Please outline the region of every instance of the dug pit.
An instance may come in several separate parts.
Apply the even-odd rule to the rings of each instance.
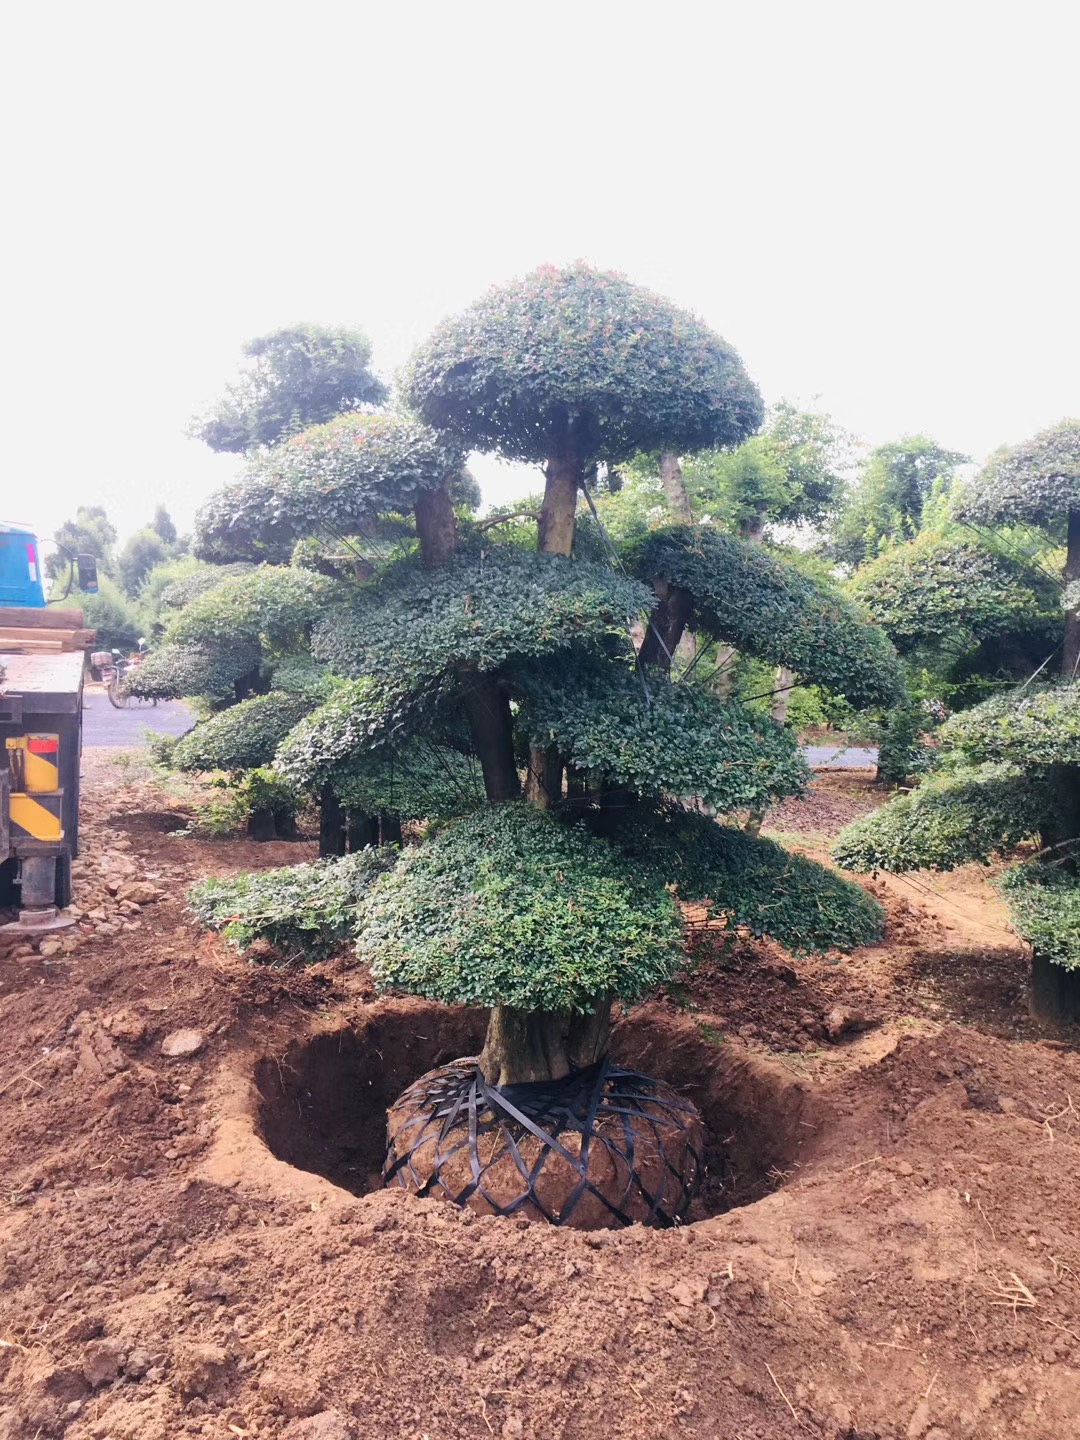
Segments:
[[[255,1067],[259,1130],[271,1153],[290,1166],[317,1174],[357,1196],[381,1188],[386,1145],[386,1111],[408,1085],[435,1067],[480,1051],[486,1020],[485,1013],[408,1000],[390,1000],[377,1003],[291,1043],[281,1056],[262,1055]],[[690,1217],[699,1220],[760,1199],[806,1162],[829,1117],[826,1107],[808,1086],[785,1071],[753,1055],[700,1020],[648,1004],[634,1010],[614,1026],[612,1052],[616,1063],[668,1082],[698,1108],[705,1126],[705,1178]]]

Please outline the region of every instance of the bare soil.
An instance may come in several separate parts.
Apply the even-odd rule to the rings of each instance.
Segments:
[[[698,943],[678,983],[619,1021],[616,1053],[676,1085],[700,1105],[709,1136],[710,1181],[693,1223],[677,1229],[576,1232],[478,1215],[377,1187],[384,1106],[423,1070],[475,1048],[481,1017],[405,999],[380,999],[348,957],[300,973],[250,966],[186,919],[182,892],[196,876],[307,859],[308,846],[172,838],[178,805],[147,774],[100,751],[87,756],[85,846],[76,881],[80,925],[63,940],[0,952],[0,1440],[159,1440],[179,1436],[357,1440],[647,1440],[681,1434],[708,1440],[960,1440],[1002,1436],[1057,1440],[1076,1434],[1080,1407],[1080,1080],[1079,1033],[1040,1030],[1025,1014],[1026,961],[983,870],[868,883],[890,913],[886,943],[850,956],[797,962],[770,945]],[[846,818],[880,801],[866,776],[828,775],[809,799],[771,814],[773,830],[817,856]],[[161,1042],[184,1029],[194,1053],[168,1057]]]

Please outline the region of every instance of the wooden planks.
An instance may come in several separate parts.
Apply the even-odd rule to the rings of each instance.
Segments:
[[[6,650],[57,651],[86,650],[93,643],[96,631],[81,629],[65,630],[48,628],[26,629],[0,623],[0,649]],[[0,622],[4,619],[4,612],[0,609]]]
[[[9,606],[0,608],[0,625],[22,629],[42,629],[81,630],[84,625],[84,612],[79,609],[63,609],[55,607],[38,608]]]

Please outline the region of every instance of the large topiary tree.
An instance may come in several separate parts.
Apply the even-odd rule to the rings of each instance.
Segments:
[[[424,1078],[392,1108],[390,1174],[417,1189],[586,1224],[678,1217],[692,1192],[699,1124],[676,1095],[644,1077],[622,1077],[608,1062],[611,1003],[637,997],[680,964],[684,901],[801,950],[858,945],[880,933],[880,910],[862,891],[820,867],[707,818],[701,806],[726,813],[801,792],[808,774],[793,737],[767,718],[671,678],[668,657],[690,615],[722,639],[821,676],[843,674],[880,700],[898,685],[897,660],[881,636],[837,597],[741,539],[676,528],[618,564],[573,553],[578,493],[598,460],[613,462],[639,450],[737,443],[760,421],[760,402],[735,353],[697,321],[623,280],[578,266],[544,270],[497,291],[440,329],[414,359],[404,383],[410,404],[453,445],[476,445],[545,464],[545,489],[535,548],[453,520],[450,468],[392,469],[377,451],[329,488],[350,525],[361,512],[414,509],[419,549],[387,564],[319,616],[311,651],[347,684],[296,728],[279,750],[279,765],[308,774],[370,756],[399,757],[444,747],[476,756],[486,802],[448,821],[375,880],[360,907],[360,948],[380,985],[492,1010],[483,1053]],[[229,548],[236,530],[309,528],[325,494],[325,471],[319,466],[263,492],[256,505],[213,502],[203,514],[202,543]],[[630,633],[640,619],[650,626],[640,655]]]
[[[939,773],[915,792],[850,827],[837,844],[839,862],[850,869],[906,871],[928,866],[946,869],[965,860],[985,860],[1027,838],[1040,841],[1035,859],[1006,874],[1001,883],[1017,929],[1033,945],[1032,1008],[1040,1016],[1058,1021],[1080,1015],[1080,681],[1080,422],[1066,421],[1023,445],[994,457],[959,502],[958,514],[973,525],[1032,524],[1066,541],[1061,678],[1054,683],[1026,683],[950,719],[942,729]]]

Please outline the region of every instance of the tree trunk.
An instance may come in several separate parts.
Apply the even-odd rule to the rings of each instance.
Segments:
[[[298,829],[295,812],[290,808],[281,808],[272,810],[277,839],[292,841],[298,838]]]
[[[447,483],[438,490],[422,490],[417,493],[414,505],[414,511],[423,564],[426,569],[439,568],[447,563],[457,548],[457,526]]]
[[[379,843],[384,846],[393,845],[401,846],[403,840],[401,819],[383,812],[378,818],[378,835]]]
[[[1063,675],[1068,679],[1076,678],[1080,664],[1080,598],[1069,595],[1070,585],[1080,590],[1080,509],[1070,508],[1068,512],[1066,560],[1063,571],[1067,599],[1065,614],[1065,633],[1063,653]]]
[[[538,528],[538,552],[570,556],[573,545],[578,491],[582,474],[582,465],[574,455],[549,457],[545,469],[546,484]],[[525,791],[527,798],[543,809],[558,804],[562,795],[562,761],[555,747],[531,746]]]
[[[680,523],[692,524],[692,512],[678,456],[671,452],[664,451],[660,456],[659,467],[662,486],[669,509],[674,520]]]
[[[344,855],[346,850],[345,821],[344,812],[334,791],[330,786],[325,786],[320,795],[319,857],[330,857]]]
[[[539,552],[569,556],[572,552],[578,491],[582,474],[582,464],[576,456],[549,457],[545,468],[546,484],[538,528],[538,548]]]
[[[500,1086],[560,1079],[597,1061],[606,1053],[610,1034],[611,998],[603,997],[592,1010],[582,1015],[548,1011],[527,1012],[504,1006],[495,1007],[491,1012],[485,1044],[479,1059],[480,1070],[489,1084]]]
[[[508,697],[493,677],[476,673],[462,701],[484,777],[486,798],[492,804],[518,799],[520,795],[520,781],[514,757],[512,719]]]
[[[1070,970],[1037,952],[1033,955],[1030,987],[1029,1010],[1033,1017],[1042,1021],[1057,1024],[1067,1024],[1080,1018],[1080,970]]]
[[[247,822],[247,833],[251,839],[261,842],[271,841],[277,838],[277,832],[274,813],[270,807],[262,807],[252,811]]]
[[[380,828],[378,818],[358,812],[351,812],[347,818],[346,835],[349,853],[356,853],[363,849],[377,847],[380,842]]]
[[[653,589],[659,600],[646,627],[645,636],[638,654],[638,667],[653,665],[668,671],[692,611],[692,598],[689,591],[669,584],[666,580],[658,578],[653,580]]]
[[[562,798],[562,786],[563,764],[557,748],[553,746],[544,748],[533,746],[530,750],[530,757],[525,789],[526,798],[541,808],[548,808],[559,805]]]

